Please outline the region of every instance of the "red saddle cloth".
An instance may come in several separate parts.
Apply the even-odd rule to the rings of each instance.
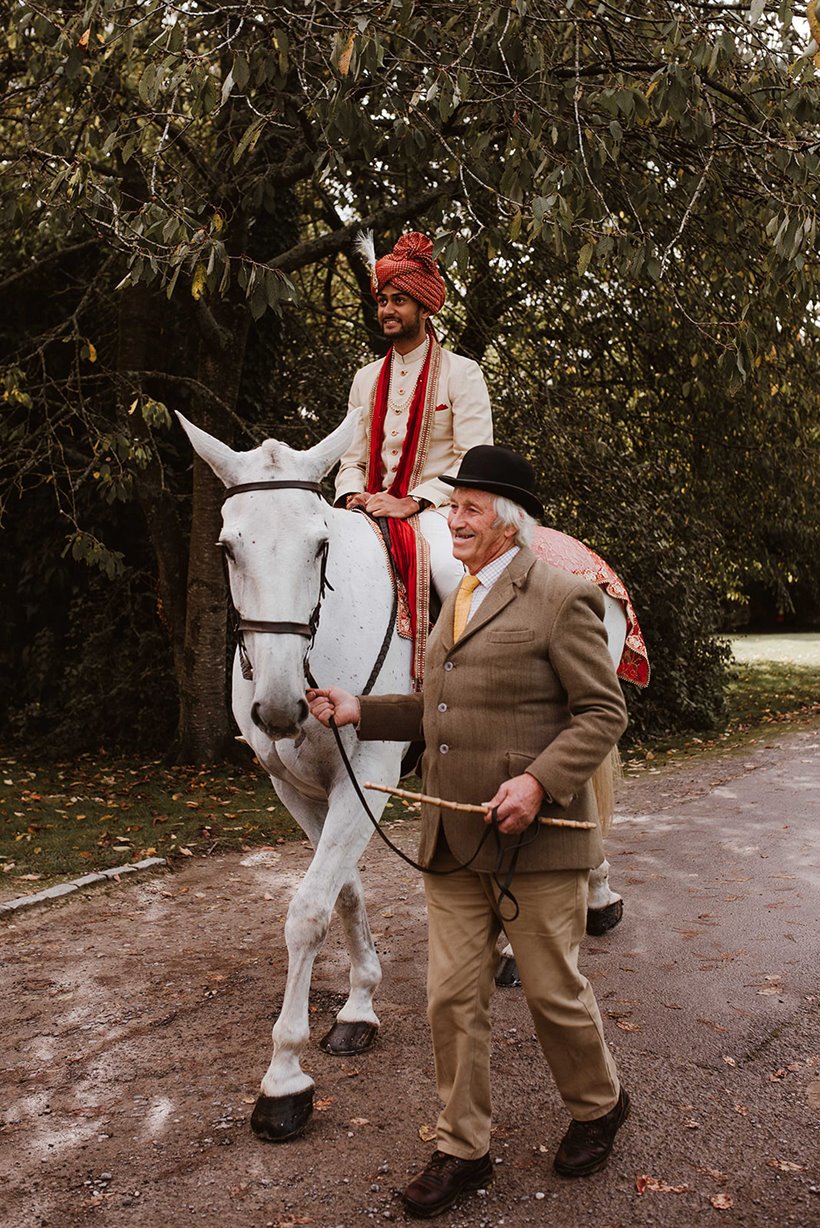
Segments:
[[[649,683],[650,669],[646,647],[627,589],[614,571],[598,554],[578,540],[554,529],[536,526],[531,545],[534,553],[546,563],[587,579],[603,588],[605,592],[622,604],[627,622],[626,639],[617,672],[619,677],[640,687],[644,687]]]

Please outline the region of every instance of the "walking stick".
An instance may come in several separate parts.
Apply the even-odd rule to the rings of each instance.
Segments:
[[[492,808],[485,805],[462,803],[439,798],[398,788],[394,788],[367,782],[362,786],[366,789],[383,792],[416,802],[434,805],[447,809],[460,812],[478,813],[485,815],[489,813]],[[594,822],[557,818],[546,816],[539,816],[538,820],[541,825],[592,830],[598,825]]]

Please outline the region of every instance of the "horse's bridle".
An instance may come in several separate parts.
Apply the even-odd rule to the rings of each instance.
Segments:
[[[243,618],[242,613],[235,609],[236,616],[235,633],[242,675],[247,680],[253,680],[253,668],[244,643],[244,632],[255,632],[302,636],[312,642],[317,629],[321,605],[326,589],[333,589],[326,577],[326,572],[329,542],[325,541],[322,549],[319,591],[317,602],[307,624],[291,621],[273,621]],[[269,480],[240,484],[230,487],[225,491],[222,502],[238,494],[256,490],[302,489],[314,492],[321,497],[321,483],[294,479],[290,480]],[[226,558],[223,550],[229,595],[230,587]],[[309,669],[305,664],[306,675]]]
[[[319,592],[317,602],[307,623],[245,619],[233,605],[227,559],[223,549],[223,558],[228,592],[235,615],[234,629],[242,675],[248,681],[253,680],[253,667],[244,642],[244,632],[299,635],[308,639],[309,643],[305,653],[304,666],[305,677],[311,687],[317,687],[308,663],[308,653],[317,630],[322,602],[326,591],[334,589],[326,577],[329,541],[324,542],[321,557]],[[360,693],[369,694],[377,679],[386,658],[395,626],[398,603],[398,584],[389,547],[389,538],[385,521],[377,520],[388,547],[387,551],[393,584],[393,601],[383,641],[369,677]],[[235,485],[226,489],[221,503],[235,495],[255,490],[299,489],[314,492],[321,498],[321,483],[294,479],[290,480],[268,480]]]

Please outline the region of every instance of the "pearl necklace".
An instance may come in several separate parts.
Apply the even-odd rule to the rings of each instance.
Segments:
[[[402,397],[401,401],[396,400],[392,393],[394,369],[393,364],[398,360],[395,350],[393,353],[387,399],[389,408],[393,409],[395,413],[400,414],[413,402],[423,370],[429,346],[429,338],[425,344],[425,350],[419,365],[419,370],[409,397],[405,397],[405,388],[398,388],[398,395]],[[405,378],[409,373],[409,364],[403,363],[403,356],[399,356],[399,366],[406,368],[400,372],[400,378]]]

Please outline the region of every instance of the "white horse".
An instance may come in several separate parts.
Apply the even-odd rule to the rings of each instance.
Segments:
[[[321,481],[349,445],[357,419],[350,415],[323,441],[302,453],[272,439],[247,452],[237,452],[178,415],[195,450],[226,487],[220,543],[227,559],[233,603],[240,619],[241,642],[233,663],[232,706],[241,733],[272,780],[276,793],[310,840],[315,855],[290,904],[285,925],[289,969],[281,1010],[273,1028],[273,1052],[251,1119],[252,1128],[263,1139],[282,1142],[303,1132],[313,1109],[313,1080],[300,1066],[300,1053],[309,1038],[309,992],[313,963],[325,940],[334,907],[342,922],[350,960],[349,995],[321,1046],[336,1055],[363,1053],[372,1044],[380,1025],[372,1001],[382,975],[366,915],[364,893],[356,865],[373,833],[329,731],[309,716],[306,698],[306,659],[318,685],[339,685],[357,694],[363,691],[383,646],[384,656],[372,689],[376,693],[405,693],[411,686],[411,642],[395,633],[393,582],[382,545],[365,516],[331,508],[318,492]],[[357,780],[392,786],[398,781],[405,745],[388,742],[359,742],[352,728],[339,731]],[[384,794],[372,794],[371,811],[379,820],[387,799]]]

